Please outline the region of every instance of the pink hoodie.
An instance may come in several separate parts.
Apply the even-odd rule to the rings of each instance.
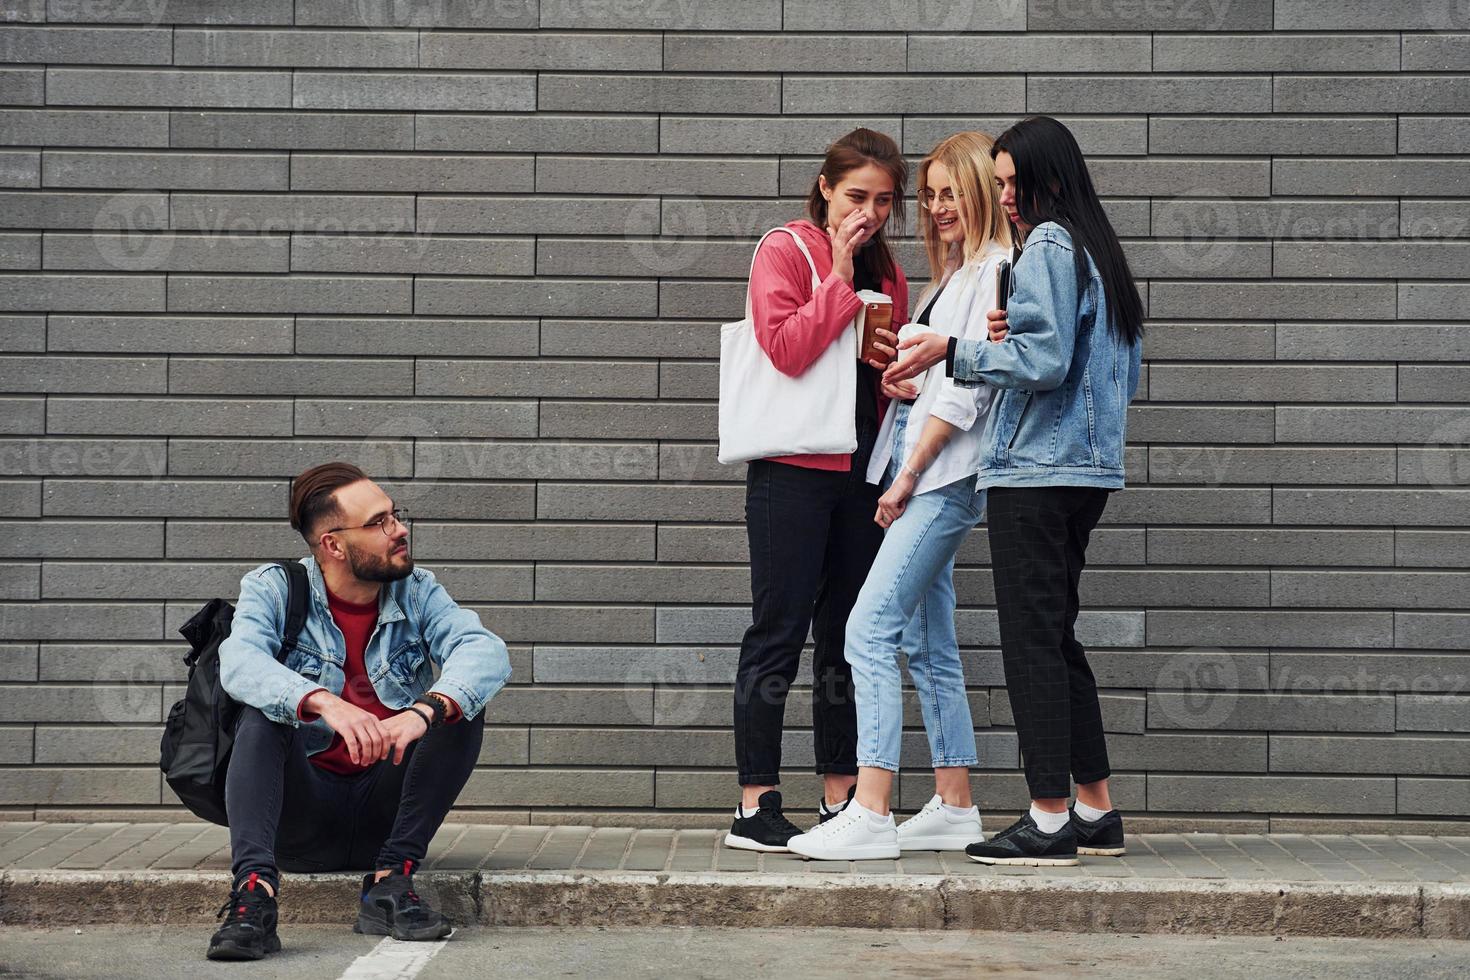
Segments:
[[[787,223],[807,244],[821,282],[813,291],[810,270],[796,243],[787,235],[773,235],[757,250],[750,279],[751,306],[756,339],[777,369],[794,378],[806,370],[838,336],[863,306],[851,284],[832,273],[831,241],[825,231],[806,219]],[[851,454],[811,454],[771,457],[772,461],[810,468],[843,472],[851,470]],[[884,280],[882,290],[894,300],[893,331],[908,321],[908,287],[902,270],[896,270],[897,281]],[[876,415],[882,420],[889,399],[879,391]]]

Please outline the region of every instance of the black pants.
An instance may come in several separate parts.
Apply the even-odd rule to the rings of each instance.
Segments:
[[[433,729],[406,749],[404,761],[396,767],[387,759],[358,774],[346,776],[323,771],[309,761],[304,748],[304,730],[273,722],[255,708],[245,707],[237,730],[226,781],[226,805],[232,848],[232,872],[237,883],[253,871],[278,891],[278,869],[307,873],[349,869],[366,871],[401,866],[405,860],[421,864],[430,842],[464,786],[479,755],[483,737],[483,715]]]
[[[754,620],[742,641],[734,695],[734,726],[738,775],[741,786],[779,784],[785,703],[809,629],[815,638],[812,708],[816,772],[856,775],[856,715],[851,672],[844,655],[846,621],[882,542],[882,530],[874,521],[880,490],[864,479],[873,441],[870,434],[854,457],[852,472],[831,472],[759,460],[748,464],[746,513],[750,552]]]
[[[1095,680],[1073,631],[1079,608],[1078,587],[1089,536],[1106,507],[1108,492],[1102,488],[1051,486],[1047,487],[993,487],[987,492],[988,530],[1005,675],[1030,794],[1035,799],[1063,798],[1070,794],[1069,774],[1079,785],[1107,777],[1110,771]]]

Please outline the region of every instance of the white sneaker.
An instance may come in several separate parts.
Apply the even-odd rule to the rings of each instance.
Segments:
[[[807,858],[822,860],[846,860],[897,859],[900,855],[896,826],[892,813],[881,817],[852,800],[840,813],[808,832],[790,839],[787,845],[790,851]]]
[[[956,815],[943,806],[941,796],[935,795],[920,811],[897,827],[897,836],[900,849],[904,851],[964,851],[967,845],[984,841],[978,807],[973,806],[964,814]]]

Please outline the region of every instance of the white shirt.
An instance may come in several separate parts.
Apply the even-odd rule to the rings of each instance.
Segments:
[[[894,400],[888,404],[866,475],[867,482],[880,484],[894,454],[906,461],[919,441],[927,420],[932,414],[959,429],[917,480],[914,495],[941,487],[979,472],[985,420],[994,391],[990,386],[960,387],[946,376],[943,361],[930,367],[922,378],[922,390],[911,406],[901,445],[894,445],[895,416],[901,402]],[[970,340],[988,340],[988,313],[995,308],[999,267],[1010,251],[993,241],[989,248],[950,275],[942,284],[942,291],[929,315],[929,324],[907,323],[899,331],[900,340],[925,331]],[[933,294],[933,284],[921,296],[916,308],[922,310]]]

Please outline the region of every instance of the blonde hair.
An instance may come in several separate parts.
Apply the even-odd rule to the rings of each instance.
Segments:
[[[965,233],[961,248],[961,264],[967,264],[981,254],[987,244],[993,241],[1006,248],[1012,245],[1011,227],[1002,208],[991,151],[995,139],[982,132],[967,131],[954,134],[941,141],[918,165],[916,188],[920,202],[928,188],[928,173],[931,165],[938,161],[948,172],[956,197],[956,208]],[[920,231],[930,265],[930,287],[938,286],[945,274],[950,245],[941,239],[931,215],[921,207],[920,212],[926,216]]]

